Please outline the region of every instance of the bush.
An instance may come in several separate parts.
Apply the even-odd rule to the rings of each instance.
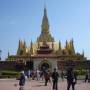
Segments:
[[[10,78],[16,78],[20,75],[19,72],[13,71],[1,71],[1,77]]]
[[[85,75],[86,74],[86,70],[82,69],[83,70],[77,70],[75,71],[77,75]]]

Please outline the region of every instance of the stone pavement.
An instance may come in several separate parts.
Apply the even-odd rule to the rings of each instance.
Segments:
[[[42,81],[27,81],[25,86],[24,90],[52,90],[52,83],[48,83],[48,86],[44,86],[44,82]],[[19,88],[18,81],[14,79],[3,79],[1,80],[0,81],[0,90],[19,90]],[[75,90],[90,90],[90,83],[85,83],[81,81],[78,81],[77,85],[75,86]],[[59,89],[57,90],[66,90],[67,83],[65,82],[67,81],[62,81],[64,82],[59,82],[58,87]],[[72,89],[71,88],[71,90],[72,90]]]

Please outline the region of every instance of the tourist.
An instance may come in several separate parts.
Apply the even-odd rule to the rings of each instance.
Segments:
[[[34,80],[36,76],[36,71],[34,70],[32,70],[32,80]]]
[[[54,72],[52,74],[53,88],[53,90],[58,90],[58,81],[59,75],[57,71],[56,72],[56,68],[54,68]]]
[[[88,80],[88,74],[86,74],[85,77],[85,84]]]
[[[64,74],[62,70],[61,74],[61,78],[63,82],[64,80]]]
[[[37,80],[40,80],[40,72],[37,68],[36,72],[36,76]]]
[[[21,75],[19,79],[19,84],[20,86],[19,90],[24,90],[25,80],[24,70],[23,72],[22,70]]]
[[[73,68],[68,68],[67,72],[66,76],[67,74],[67,90],[70,90],[70,86],[72,85],[72,90],[75,90],[75,85],[77,80],[75,72],[74,73]]]
[[[44,75],[43,71],[40,71],[40,77],[42,81],[44,79]]]
[[[31,75],[31,71],[29,70],[28,70],[28,77],[29,79]]]
[[[49,76],[48,81],[51,82],[51,76],[52,74],[50,70],[48,70],[48,74]]]
[[[45,81],[45,85],[46,87],[49,79],[50,81],[50,77],[48,72],[47,70],[44,74]]]

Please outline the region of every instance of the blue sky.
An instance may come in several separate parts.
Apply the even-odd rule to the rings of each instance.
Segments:
[[[60,40],[63,46],[65,45],[65,41],[68,40],[68,41],[73,38],[76,51],[82,53],[83,49],[85,53],[85,55],[89,60],[90,58],[90,39],[89,41],[90,33],[90,0],[45,0],[47,1],[41,0],[0,0],[0,48],[2,51],[2,57],[3,59],[7,57],[7,54],[9,50],[10,54],[16,54],[17,49],[18,47],[18,43],[19,39],[24,40],[25,40],[28,46],[29,46],[31,39],[34,43],[35,42],[41,31],[41,24],[43,13],[44,5],[44,1],[46,4],[49,21],[50,27],[50,31],[52,35],[53,37],[54,35],[55,40],[58,41]]]

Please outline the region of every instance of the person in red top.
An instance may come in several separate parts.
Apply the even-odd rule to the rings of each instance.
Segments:
[[[50,75],[48,71],[47,70],[44,74],[45,81],[45,85],[46,87],[48,82],[50,79]]]

